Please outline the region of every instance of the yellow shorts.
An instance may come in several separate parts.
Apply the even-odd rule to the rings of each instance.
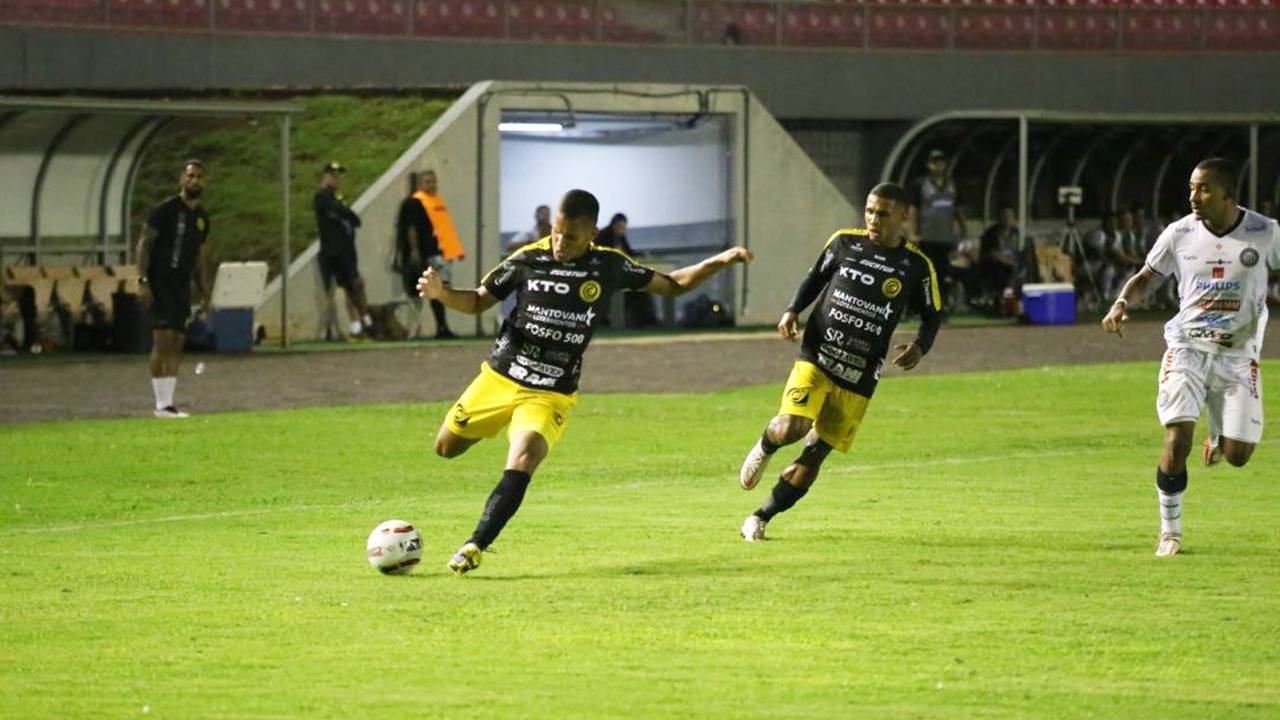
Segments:
[[[849,452],[869,402],[869,398],[837,386],[817,365],[804,361],[796,361],[788,380],[782,398],[779,414],[805,417],[814,421],[814,428],[822,440],[841,452]]]
[[[477,439],[494,437],[509,422],[508,437],[530,431],[537,432],[547,440],[549,446],[554,446],[562,434],[570,411],[577,401],[577,393],[570,395],[543,390],[527,388],[500,374],[484,363],[480,372],[448,412],[445,422],[450,431],[463,438]]]

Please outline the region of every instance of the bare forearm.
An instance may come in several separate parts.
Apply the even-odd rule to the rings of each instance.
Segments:
[[[1148,287],[1152,276],[1144,269],[1136,274],[1128,280],[1117,297],[1117,301],[1123,301],[1126,305],[1132,303],[1136,299],[1142,296]]]
[[[672,281],[672,286],[666,296],[676,296],[687,292],[702,284],[722,268],[732,263],[718,255],[703,260],[696,264],[673,271],[669,276]]]
[[[481,301],[479,293],[475,290],[456,290],[448,286],[444,286],[438,300],[447,307],[461,312],[474,315],[479,314],[488,308]]]

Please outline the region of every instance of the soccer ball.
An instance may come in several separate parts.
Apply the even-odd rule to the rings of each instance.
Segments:
[[[422,553],[422,539],[420,533],[410,523],[400,520],[388,520],[378,525],[369,536],[367,542],[367,558],[372,567],[385,574],[406,574],[412,572],[420,561]]]

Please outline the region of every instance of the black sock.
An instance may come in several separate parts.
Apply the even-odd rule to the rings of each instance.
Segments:
[[[437,333],[446,333],[450,332],[447,323],[445,307],[441,301],[437,300],[431,300],[430,303],[433,315],[435,320]]]
[[[486,502],[484,510],[469,542],[475,543],[482,549],[488,548],[496,539],[507,523],[512,518],[519,508],[531,479],[530,474],[514,470],[506,470]]]
[[[1180,474],[1168,474],[1157,467],[1156,482],[1158,488],[1167,495],[1175,495],[1181,493],[1186,489],[1188,482],[1188,476],[1185,468]]]
[[[766,429],[762,435],[760,441],[761,448],[763,449],[766,454],[771,455],[775,453],[780,447],[779,445],[772,442],[769,437],[768,429]]]
[[[767,522],[778,514],[791,508],[808,492],[808,488],[797,488],[793,486],[784,478],[780,478],[778,482],[773,489],[770,496],[754,514]]]

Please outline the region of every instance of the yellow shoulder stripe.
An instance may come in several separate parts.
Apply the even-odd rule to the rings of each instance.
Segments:
[[[924,254],[916,244],[910,242],[906,242],[905,247],[924,261],[929,272],[932,300],[933,305],[935,310],[941,310],[942,306],[937,275],[933,264],[929,258]]]
[[[824,247],[829,247],[838,238],[843,235],[851,235],[859,237],[865,237],[869,234],[865,229],[855,228],[842,228],[833,233],[828,240]]]
[[[502,265],[522,254],[534,250],[550,250],[550,238],[546,237],[538,241],[526,245],[514,251],[509,255],[500,263],[485,274],[481,281],[481,284],[487,282],[490,276]]]
[[[639,265],[640,263],[626,253],[619,249],[607,246],[598,245],[592,242],[590,246],[590,251],[608,251],[619,255],[633,263]]]

